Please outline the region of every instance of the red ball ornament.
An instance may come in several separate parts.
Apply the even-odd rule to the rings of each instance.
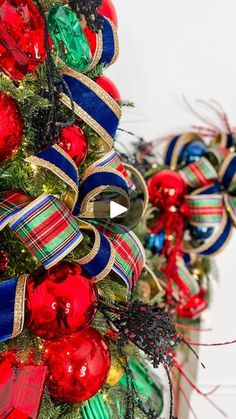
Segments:
[[[45,344],[45,360],[49,370],[47,384],[50,393],[52,397],[66,403],[76,403],[84,401],[90,398],[100,390],[105,382],[109,371],[111,362],[109,349],[107,344],[101,335],[94,328],[88,327],[78,333]]]
[[[102,4],[98,10],[98,13],[106,17],[110,20],[116,25],[114,26],[118,26],[118,20],[116,10],[114,5],[112,1],[110,0],[103,0],[102,3]]]
[[[86,159],[88,151],[88,142],[83,130],[77,125],[73,124],[72,126],[66,127],[61,130],[59,142],[59,146],[73,159],[77,166],[78,166]]]
[[[95,79],[95,82],[102,88],[116,101],[120,101],[121,99],[120,93],[116,86],[108,77],[104,76],[100,76]]]
[[[96,312],[98,302],[98,298],[96,288],[92,279],[87,279],[82,273],[80,265],[62,261],[47,271],[43,269],[38,270],[29,278],[26,288],[26,325],[33,334],[47,340],[56,339],[75,332],[87,326],[93,318]]]
[[[2,92],[0,92],[0,163],[4,162],[16,154],[20,146],[22,141],[23,129],[23,123],[20,110],[17,103],[13,98]]]
[[[40,63],[44,62],[46,55],[44,44],[44,40],[45,26],[44,21],[38,9],[31,0],[0,0],[0,67],[10,78],[19,80],[23,78],[27,73],[36,69]]]
[[[186,187],[184,182],[180,175],[177,172],[169,170],[162,170],[158,172],[149,179],[147,184],[148,188],[149,195],[149,199],[152,204],[161,209],[169,209],[172,207],[176,207],[178,208],[183,200],[186,191]]]
[[[96,51],[97,45],[97,34],[86,26],[87,27],[83,28],[83,31],[87,39],[90,49],[93,58],[94,56]]]

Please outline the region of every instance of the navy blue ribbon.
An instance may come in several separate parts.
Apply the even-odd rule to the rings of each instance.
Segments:
[[[179,135],[177,136],[176,136],[172,139],[171,140],[168,145],[164,159],[164,163],[167,165],[171,165],[172,157],[175,148],[178,142],[180,137],[182,137]]]
[[[58,147],[53,146],[45,149],[36,154],[36,157],[45,161],[46,161],[62,171],[64,173],[78,186],[78,171],[73,161],[69,158],[68,154],[62,152],[64,151]]]
[[[227,134],[223,135],[223,146],[226,148],[230,149],[234,144],[234,142],[233,135],[229,133],[230,134]]]
[[[219,251],[221,248],[226,242],[231,232],[232,223],[229,217],[227,217],[227,220],[222,232],[216,241],[204,251],[198,253],[201,255],[206,256],[207,256],[211,255]]]
[[[98,232],[100,237],[100,245],[98,250],[97,248],[97,253],[93,259],[85,264],[81,263],[83,267],[87,272],[90,275],[94,277],[98,277],[107,267],[108,266],[111,259],[111,244],[109,241],[102,233]]]
[[[114,57],[114,55],[116,51],[116,47],[114,33],[113,27],[111,23],[104,16],[103,19],[103,25],[102,34],[103,44],[102,53],[101,57],[99,61],[99,64],[104,64],[109,65],[112,61]]]
[[[221,182],[221,183],[225,189],[227,189],[231,183],[236,173],[236,155],[234,155],[231,160],[229,164],[222,177]]]
[[[15,336],[21,332],[23,325],[24,311],[24,307],[25,281],[22,277],[18,279],[11,279],[0,283],[0,342],[3,342]]]
[[[128,185],[125,180],[117,173],[107,172],[105,168],[104,171],[96,172],[95,168],[95,172],[88,176],[82,183],[80,187],[79,193],[79,197],[74,209],[73,214],[75,215],[79,215],[82,204],[87,195],[95,189],[104,186],[112,190],[113,187],[117,187],[125,192],[128,197],[129,191]]]
[[[96,128],[91,125],[89,120],[87,120],[86,115],[87,114],[104,130],[105,130],[110,137],[114,139],[118,126],[119,122],[119,118],[114,110],[106,102],[101,96],[107,95],[105,91],[99,87],[96,83],[93,83],[92,88],[87,86],[83,83],[82,79],[77,78],[70,75],[64,74],[63,78],[69,88],[74,103],[87,113],[84,115],[83,116],[83,112],[78,114],[87,124],[92,126],[96,131]],[[62,89],[65,95],[67,95],[67,91],[62,84]],[[108,98],[111,103],[112,99],[108,94]],[[116,106],[116,101],[112,104]],[[83,76],[84,80],[86,80],[85,77],[87,76]],[[76,112],[76,105],[75,107],[75,114]]]

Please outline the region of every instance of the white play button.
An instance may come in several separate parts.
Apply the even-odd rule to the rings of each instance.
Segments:
[[[127,212],[128,208],[121,205],[114,201],[111,201],[110,204],[110,218],[112,219],[117,217]]]

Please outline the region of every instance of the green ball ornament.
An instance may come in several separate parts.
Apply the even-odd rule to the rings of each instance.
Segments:
[[[53,41],[56,50],[59,56],[65,64],[75,70],[82,72],[86,71],[92,61],[92,56],[89,45],[83,31],[79,20],[74,12],[65,6],[54,5],[50,9],[47,17],[48,29]]]

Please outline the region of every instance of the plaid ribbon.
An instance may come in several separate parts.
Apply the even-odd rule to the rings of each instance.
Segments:
[[[224,210],[224,202],[223,195],[217,194],[211,195],[209,194],[205,195],[191,195],[186,197],[185,202],[187,205],[189,211],[189,215],[192,225],[201,226],[205,225],[209,227],[212,226],[218,225],[221,221]]]
[[[10,227],[13,231],[25,245],[28,249],[46,268],[50,268],[62,259],[76,247],[81,242],[83,237],[78,226],[77,222],[66,206],[55,197],[51,195],[42,195],[21,211],[15,216],[13,221],[10,223]]]
[[[16,191],[12,191],[7,193],[3,195],[0,201],[0,230],[4,228],[19,211],[27,205],[32,199],[29,197],[23,194]]]
[[[216,171],[209,161],[204,157],[202,157],[197,161],[193,163],[190,164],[184,168],[179,171],[179,173],[187,185],[193,188],[196,188],[205,186],[209,184],[213,181],[217,179],[217,173]]]
[[[184,258],[178,257],[177,262],[177,268],[179,277],[184,284],[188,287],[189,291],[189,295],[196,295],[198,294],[200,290],[198,282],[195,280],[187,268],[183,259]]]
[[[113,266],[113,270],[125,283],[130,291],[139,278],[145,263],[145,252],[142,245],[139,240],[134,233],[130,231],[125,227],[121,225],[109,224],[107,223],[105,224],[95,221],[95,224],[100,231],[110,240],[113,245],[115,249],[115,260]]]
[[[192,248],[189,244],[185,244],[185,249],[186,251],[204,255],[211,255],[217,253],[225,244],[230,236],[231,230],[233,225],[236,225],[236,198],[229,193],[231,185],[236,181],[236,153],[231,153],[225,158],[219,171],[219,175],[217,181],[196,190],[191,194],[186,197],[186,202],[189,212],[189,220],[190,224],[199,226],[214,227],[211,237],[203,244],[196,248]]]
[[[125,179],[130,190],[131,189],[133,188],[134,184],[127,171],[123,163],[120,159],[115,150],[113,148],[112,150],[99,160],[94,163],[91,167],[104,167],[112,169],[117,171],[120,172]]]

